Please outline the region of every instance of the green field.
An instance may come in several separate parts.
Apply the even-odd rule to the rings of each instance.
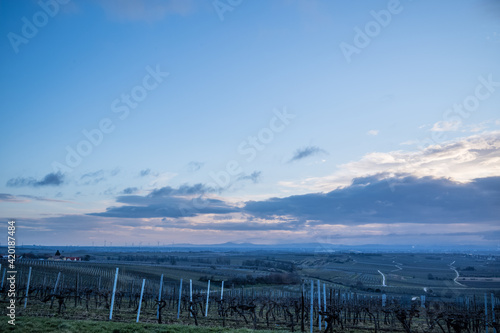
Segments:
[[[56,318],[28,317],[20,317],[16,321],[16,326],[9,325],[5,319],[0,322],[0,331],[5,332],[48,333],[52,332],[57,333],[78,333],[82,332],[91,333],[109,332],[118,333],[144,333],[148,332],[163,333],[212,333],[225,332],[246,333],[255,332],[254,330],[246,329],[233,329],[218,327],[199,327],[184,325],[171,325],[132,323],[111,322],[103,321],[77,320],[71,320]],[[268,333],[272,331],[259,330],[258,333]]]

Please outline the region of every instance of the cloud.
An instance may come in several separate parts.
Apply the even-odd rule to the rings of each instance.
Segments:
[[[462,132],[467,132],[476,133],[494,129],[496,125],[499,125],[498,120],[496,122],[493,118],[489,120],[483,121],[479,123],[477,123],[467,124],[460,127]]]
[[[29,177],[27,178],[23,177],[13,178],[7,181],[6,186],[13,187],[23,187],[28,186],[32,187],[51,186],[61,186],[64,182],[64,175],[59,172],[57,173],[51,173],[47,174],[44,178],[40,180],[36,180],[35,178]]]
[[[104,170],[99,170],[94,172],[90,172],[82,175],[80,178],[82,180],[90,178],[94,178],[103,176],[104,174]]]
[[[409,140],[399,144],[402,145],[407,145],[420,144],[420,146],[436,143],[439,141],[445,141],[446,135],[444,132],[455,132],[469,133],[469,135],[476,133],[482,134],[486,134],[489,132],[493,132],[497,129],[496,125],[500,125],[500,121],[494,119],[490,119],[477,123],[464,123],[460,120],[450,121],[439,121],[433,124],[426,124],[418,127],[420,129],[425,128],[429,131],[436,132],[443,132],[442,134],[434,133],[425,139],[419,139]]]
[[[96,231],[102,234],[103,230],[109,232],[108,228],[111,228],[115,234],[116,232],[116,225],[119,225],[119,219],[107,219],[86,215],[70,214],[72,215],[67,215],[48,217],[37,219],[23,219],[23,228],[27,230],[33,230],[37,232],[51,232],[51,238],[57,237],[66,237],[75,233],[80,239],[83,232]],[[70,234],[65,234],[61,235],[60,232],[70,232]],[[140,225],[140,221],[136,221],[136,225]]]
[[[458,131],[461,127],[462,125],[461,121],[457,120],[459,121],[440,121],[436,122],[430,130],[430,131],[437,132]]]
[[[296,231],[313,226],[332,225],[357,226],[367,224],[389,225],[406,223],[427,224],[485,223],[491,225],[498,225],[500,213],[500,176],[475,179],[465,184],[446,178],[421,177],[405,174],[400,174],[389,177],[384,173],[352,179],[351,185],[325,193],[311,193],[280,198],[246,202],[242,208],[219,199],[200,196],[208,190],[203,184],[197,184],[192,186],[184,185],[178,188],[166,187],[154,190],[146,196],[130,195],[116,197],[116,202],[123,205],[110,207],[103,212],[88,214],[95,216],[119,218],[159,218],[182,219],[197,217],[204,219],[198,222],[190,220],[182,222],[183,228],[226,230],[257,230],[260,223],[262,230],[279,230],[278,225]],[[245,227],[236,222],[207,222],[207,218],[212,221],[221,220],[212,215],[232,213],[243,214],[252,227]],[[178,226],[177,222],[170,221],[171,227]],[[274,227],[266,223],[275,223]]]
[[[26,200],[24,200],[19,199],[15,196],[10,194],[4,193],[0,193],[0,202],[22,202]]]
[[[117,205],[91,215],[126,218],[181,218],[192,224],[207,223],[206,219],[215,221],[214,214],[220,217],[230,213],[243,214],[250,223],[258,221],[266,228],[266,224],[278,220],[292,221],[296,231],[323,225],[358,226],[364,224],[393,225],[404,223],[429,224],[474,223],[499,224],[500,211],[500,132],[491,132],[459,139],[417,151],[395,151],[387,153],[376,152],[365,155],[362,159],[341,165],[338,171],[329,177],[306,179],[304,189],[321,189],[283,198],[273,198],[257,201],[249,201],[238,206],[220,199],[204,197],[221,191],[202,184],[183,185],[176,188],[167,186],[155,189],[145,196],[131,195],[116,197]],[[257,171],[249,175],[242,175],[242,180],[258,180],[261,173]],[[238,227],[229,223],[226,228]],[[205,219],[197,222],[193,218]]]
[[[204,165],[204,163],[200,162],[192,161],[187,165],[186,169],[187,167],[188,172],[195,172],[202,168]]]
[[[237,181],[249,180],[253,182],[254,183],[258,183],[260,180],[262,172],[260,171],[254,171],[252,174],[248,175],[240,175],[237,179]]]
[[[408,141],[401,142],[400,145],[416,145],[420,143],[420,141],[418,140],[406,140]]]
[[[418,177],[430,176],[438,178],[445,177],[450,177],[458,181],[464,182],[477,178],[500,175],[500,166],[494,164],[500,157],[500,131],[487,134],[472,136],[429,147],[419,151],[395,151],[387,153],[372,153],[365,155],[361,160],[344,164],[341,169],[354,171],[353,178],[365,175],[384,172],[389,174],[400,173],[412,174]]]
[[[500,177],[492,177],[476,179],[468,183],[462,183],[443,178],[424,177],[420,178],[409,175],[400,175],[389,178],[382,174],[353,179],[351,186],[337,189],[327,193],[315,193],[279,198],[273,198],[262,201],[250,201],[245,204],[243,211],[254,216],[267,219],[279,216],[289,216],[300,220],[310,225],[321,224],[333,224],[356,225],[370,223],[471,223],[483,222],[495,224],[500,223]]]
[[[139,172],[139,176],[141,177],[152,176],[158,176],[158,174],[157,173],[152,171],[151,169],[147,168],[148,169],[144,169]]]
[[[129,188],[125,188],[122,192],[124,194],[133,194],[137,192],[138,192],[138,188],[136,187],[127,187]]]
[[[66,203],[70,201],[53,199],[30,195],[19,195],[15,196],[10,194],[2,193],[0,193],[0,202],[29,202],[30,200],[21,199],[24,198],[38,201],[59,202],[64,202]]]
[[[238,212],[238,208],[231,206],[220,200],[214,199],[205,199],[201,200],[175,197],[169,197],[158,199],[136,196],[129,196],[125,197],[118,197],[116,202],[129,203],[134,202],[139,202],[143,205],[127,205],[116,207],[108,207],[105,212],[87,214],[89,215],[107,217],[132,218],[159,218],[164,217],[177,218],[190,217],[207,214],[224,214]]]
[[[100,0],[99,3],[108,14],[113,18],[124,21],[141,21],[152,22],[162,20],[169,15],[186,15],[194,10],[194,4],[192,0],[150,0],[146,1],[142,0],[122,0],[118,1],[112,0]]]
[[[183,185],[177,188],[173,188],[168,186],[151,191],[147,196],[129,195],[116,197],[116,202],[126,205],[115,207],[108,207],[105,212],[95,213],[88,214],[95,216],[130,218],[151,218],[168,217],[173,218],[190,217],[207,214],[225,214],[239,211],[239,208],[218,199],[202,197],[206,193],[215,192],[216,190],[201,184]]]
[[[295,193],[320,192],[327,192],[339,187],[348,186],[354,178],[367,176],[375,174],[385,174],[388,178],[395,174],[409,174],[419,177],[430,176],[436,178],[449,178],[461,182],[467,182],[477,178],[500,176],[500,131],[477,134],[436,145],[419,150],[407,151],[375,152],[364,155],[361,159],[340,165],[336,171],[329,175],[321,177],[313,177],[296,181],[280,182],[281,186],[294,189]]]
[[[38,196],[28,195],[18,195],[18,197],[21,197],[38,201],[56,202],[68,203],[71,202],[66,200],[62,200],[47,198]]]
[[[201,195],[207,193],[212,193],[217,192],[217,190],[200,183],[191,185],[184,184],[177,188],[173,188],[168,186],[153,190],[148,196],[151,197],[159,197],[178,196],[182,196]]]
[[[309,146],[301,149],[297,149],[293,157],[288,162],[292,162],[303,159],[307,157],[315,155],[321,153],[326,153],[326,151],[316,146]]]
[[[112,186],[114,187],[109,187],[105,190],[102,192],[100,193],[106,196],[111,196],[115,194],[116,186]]]
[[[84,181],[84,185],[91,185],[97,184],[105,180],[104,173],[104,169],[103,171],[102,169],[97,171],[84,174],[80,177],[80,180]]]
[[[81,182],[82,180],[82,185],[94,185],[102,182],[107,180],[109,177],[113,177],[117,175],[120,171],[119,167],[114,169],[107,171],[103,169],[98,170],[93,172],[89,172],[84,174],[80,177]]]
[[[379,130],[370,130],[365,134],[373,136],[377,136],[379,134]]]
[[[270,231],[274,230],[279,231],[293,231],[297,229],[297,223],[294,221],[278,221],[269,223],[265,223],[250,221],[226,222],[219,222],[197,223],[184,220],[163,219],[161,224],[159,226],[171,228],[181,229],[204,230],[236,231]]]

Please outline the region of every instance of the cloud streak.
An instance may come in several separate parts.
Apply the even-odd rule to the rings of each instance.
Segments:
[[[28,178],[22,177],[12,178],[7,181],[6,186],[11,187],[33,187],[56,186],[61,186],[64,182],[64,175],[59,172],[57,173],[51,173],[47,174],[44,178],[40,180],[36,180],[35,178],[29,177]]]
[[[241,175],[236,179],[239,181],[249,180],[255,184],[259,182],[260,181],[262,172],[260,171],[255,171],[249,175]]]
[[[192,162],[188,163],[187,167],[186,167],[188,172],[195,172],[201,169],[204,165],[204,163],[195,161],[190,161]]]
[[[5,193],[0,193],[0,202],[23,202],[27,200],[22,200],[13,195]]]
[[[125,188],[122,192],[124,194],[133,194],[137,192],[138,192],[138,188],[136,187],[127,187],[129,188]]]
[[[208,187],[204,184],[198,183],[199,184],[190,185],[184,184],[177,188],[173,188],[168,186],[153,190],[148,196],[153,198],[158,197],[180,196],[201,195],[207,193],[212,193],[218,191],[212,187]]]
[[[457,131],[461,128],[462,124],[461,121],[437,121],[430,130],[431,131],[436,132],[440,132]]]
[[[107,170],[101,169],[93,172],[89,172],[84,174],[80,177],[80,181],[81,181],[83,185],[95,185],[108,180],[111,177],[113,177],[120,173],[120,168],[116,168],[112,170]]]
[[[28,195],[17,195],[17,196],[5,193],[0,193],[0,202],[28,202],[31,200],[41,201],[54,202],[60,202],[67,203],[71,201],[52,199],[38,196]],[[30,199],[28,200],[25,199]]]
[[[304,148],[298,149],[296,150],[293,156],[289,161],[289,163],[297,161],[308,157],[322,153],[326,153],[326,151],[316,146],[309,146]]]
[[[139,173],[140,178],[141,177],[145,177],[148,176],[152,174],[151,169],[148,168],[148,169],[141,170]]]

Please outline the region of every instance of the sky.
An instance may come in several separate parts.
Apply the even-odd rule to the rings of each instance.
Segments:
[[[18,243],[48,245],[217,244],[227,242],[249,242],[259,244],[298,244],[303,243],[483,246],[500,247],[500,0],[431,0],[349,1],[291,0],[121,0],[52,0],[30,1],[1,0],[0,5],[0,103],[0,220],[16,219]]]

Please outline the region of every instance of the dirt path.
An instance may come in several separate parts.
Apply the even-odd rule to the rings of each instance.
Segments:
[[[457,280],[459,277],[460,276],[459,273],[453,265],[455,262],[454,260],[452,263],[447,266],[449,266],[451,270],[455,271],[456,275],[455,279],[454,277],[454,282],[459,285],[465,287],[466,287],[466,286],[458,282]]]
[[[386,278],[384,274],[379,270],[378,269],[378,273],[379,273],[381,274],[383,279],[382,284],[382,286],[386,287],[387,286],[386,283]]]
[[[400,267],[404,265],[401,263],[400,263],[393,261],[393,262],[395,265],[396,269],[391,271],[391,272],[395,272],[399,271],[403,269],[404,268]]]

